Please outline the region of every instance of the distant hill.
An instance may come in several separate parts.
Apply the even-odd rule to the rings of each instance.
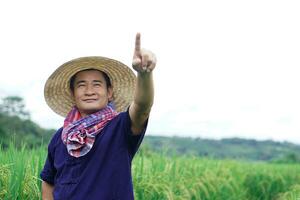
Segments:
[[[157,152],[164,152],[171,156],[174,153],[181,155],[187,155],[202,156],[220,159],[232,159],[255,160],[278,162],[296,162],[300,161],[299,157],[300,153],[300,145],[298,145],[286,142],[277,142],[269,140],[263,141],[235,138],[217,140],[196,138],[172,137],[150,136],[146,136],[143,142],[143,144],[147,150],[147,148],[153,150]]]
[[[167,155],[189,155],[222,159],[237,159],[263,161],[300,163],[300,145],[296,145],[288,142],[276,142],[268,140],[264,141],[260,141],[235,138],[218,140],[214,140],[197,138],[170,137],[152,136],[146,135],[141,148],[145,151],[162,153],[163,152]],[[0,104],[0,145],[5,148],[13,141],[15,146],[20,147],[25,143],[28,148],[44,144],[48,144],[55,130],[51,129],[44,129],[34,122],[30,120],[30,113],[23,109],[25,106],[21,97],[15,96],[11,96],[4,98]]]
[[[264,141],[251,140],[247,139],[234,138],[217,140],[185,137],[174,137],[152,136],[146,135],[141,148],[145,151],[155,152],[159,153],[163,152],[167,155],[188,155],[221,159],[237,159],[258,161],[287,162],[300,162],[300,145],[298,145],[286,142],[276,142],[268,140]],[[56,130],[42,128],[37,124],[29,119],[23,119],[18,116],[11,116],[1,113],[0,114],[0,143],[4,148],[8,146],[11,141],[13,140],[16,146],[20,146],[24,143],[26,143],[27,147],[32,147],[43,144],[47,144]]]
[[[9,144],[9,143],[13,142],[15,146],[20,147],[24,144],[26,143],[27,147],[32,147],[43,144],[47,144],[52,136],[55,130],[51,129],[45,129],[41,127],[37,124],[29,119],[23,119],[18,116],[11,116],[1,113],[0,114],[0,143],[3,148],[6,148]]]
[[[236,138],[216,140],[196,138],[172,137],[152,136],[146,135],[141,148],[144,150],[159,153],[163,152],[167,155],[189,155],[214,158],[219,159],[230,159],[255,160],[278,162],[300,162],[300,145],[298,145],[286,142],[262,141],[251,140]],[[23,146],[21,145],[25,143],[27,147],[32,147],[43,144],[47,144],[56,130],[50,129],[44,129],[29,119],[24,119],[18,116],[11,116],[1,113],[0,114],[0,143],[3,148],[7,147],[12,140],[17,147]]]
[[[25,105],[22,97],[16,96],[8,96],[0,99],[0,144],[2,148],[6,148],[9,144],[13,142],[16,147],[21,147],[24,143],[28,147],[32,147],[46,143],[47,144],[52,135],[55,130],[44,129],[34,122],[30,120],[30,113],[25,110]]]

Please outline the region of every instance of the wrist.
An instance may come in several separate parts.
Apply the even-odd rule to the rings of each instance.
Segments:
[[[152,71],[148,72],[147,71],[145,72],[137,72],[137,76],[143,78],[151,77],[152,75]]]

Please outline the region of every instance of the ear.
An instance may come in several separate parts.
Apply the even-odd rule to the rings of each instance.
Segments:
[[[109,102],[113,100],[113,89],[114,88],[110,87],[108,89],[108,100]]]

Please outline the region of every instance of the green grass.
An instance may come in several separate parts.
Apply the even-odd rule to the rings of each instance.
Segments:
[[[7,150],[0,149],[0,200],[27,200],[40,199],[41,197],[40,186],[41,188],[41,181],[39,178],[39,174],[43,166],[45,158],[46,152],[46,147],[41,147],[30,150],[26,149],[25,146],[21,149],[17,149],[11,144]]]
[[[168,157],[163,154],[155,154],[149,151],[140,151],[136,156],[133,163],[133,179],[135,191],[135,196],[137,200],[162,200],[166,199],[171,200],[180,200],[184,199],[191,200],[270,200],[299,200],[300,196],[300,165],[292,164],[278,164],[258,163],[228,160],[216,160],[193,157],[178,156]],[[7,150],[0,150],[0,199],[7,200],[29,200],[41,199],[41,195],[40,191],[41,181],[39,178],[39,174],[43,166],[46,155],[46,147],[41,147],[30,150],[23,148],[17,150],[11,145]]]

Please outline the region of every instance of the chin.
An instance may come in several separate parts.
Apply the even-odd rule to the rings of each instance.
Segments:
[[[87,113],[91,114],[97,112],[103,108],[104,107],[96,106],[98,107],[94,106],[96,107],[89,107],[82,109],[86,112],[84,113]]]

